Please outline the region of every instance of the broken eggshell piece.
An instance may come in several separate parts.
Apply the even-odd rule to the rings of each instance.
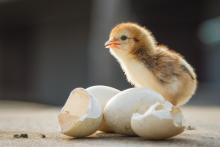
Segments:
[[[132,129],[137,135],[142,137],[146,139],[152,139],[156,140],[161,139],[166,139],[177,135],[183,132],[184,131],[183,120],[183,116],[180,109],[172,105],[170,102],[166,101],[165,103],[157,103],[153,105],[143,114],[137,113],[133,114],[132,118],[131,119],[131,125]]]
[[[120,92],[120,90],[107,86],[99,85],[95,86],[92,86],[87,88],[86,91],[91,95],[96,98],[98,102],[99,102],[101,106],[102,112],[104,111],[104,108],[108,101],[114,96]],[[103,119],[99,128],[100,131],[108,132],[112,132],[112,131],[107,125],[105,121],[105,120],[104,116]]]
[[[60,125],[61,131],[63,134],[74,137],[83,137],[88,136],[94,133],[99,127],[101,123],[102,119],[102,114],[101,107],[98,101],[85,90],[82,88],[75,88],[71,93],[66,102],[59,115],[58,116],[58,120]]]

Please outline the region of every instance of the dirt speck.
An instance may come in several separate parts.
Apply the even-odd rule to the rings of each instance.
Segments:
[[[185,128],[188,130],[196,130],[196,128],[190,125],[189,125]]]
[[[46,138],[46,135],[42,134],[41,133],[41,138]]]
[[[20,134],[14,134],[14,136],[12,137],[17,138],[28,138],[28,134],[24,133]]]

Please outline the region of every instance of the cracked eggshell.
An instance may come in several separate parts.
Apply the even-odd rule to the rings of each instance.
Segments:
[[[62,133],[68,136],[77,137],[83,137],[88,136],[94,133],[99,127],[101,123],[102,119],[102,114],[101,107],[98,101],[85,90],[82,88],[75,88],[71,93],[66,102],[59,115],[58,114],[58,119]]]
[[[98,85],[96,86],[92,86],[87,88],[86,91],[91,95],[97,99],[101,105],[102,111],[103,112],[105,106],[110,99],[115,95],[121,91],[119,90],[108,86]],[[105,119],[103,118],[102,122],[99,128],[100,131],[108,132],[112,132],[112,131],[107,125],[105,122]]]
[[[132,115],[131,122],[131,126],[133,130],[137,135],[142,137],[146,139],[150,139],[154,140],[165,139],[175,136],[183,132],[184,130],[183,121],[183,117],[180,109],[176,107],[174,107],[171,103],[167,102],[163,103],[157,103],[153,105],[143,114],[136,113]]]
[[[157,102],[161,102],[165,101],[163,97],[158,93],[146,88],[131,88],[121,92],[116,95],[111,99],[109,101],[106,106],[104,110],[104,117],[108,126],[116,133],[127,135],[135,135],[135,134],[131,128],[130,121],[131,123],[131,118],[133,113],[138,113],[143,114],[149,107]]]

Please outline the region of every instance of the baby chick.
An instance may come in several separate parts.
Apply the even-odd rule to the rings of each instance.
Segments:
[[[197,80],[196,75],[193,69],[186,61],[181,55],[173,51],[162,45],[158,45],[150,31],[145,28],[133,23],[121,23],[112,29],[109,39],[105,45],[106,48],[110,48],[110,53],[117,59],[121,66],[127,78],[130,83],[137,87],[145,87],[149,88],[158,92],[162,95],[174,105],[181,105],[186,103],[192,96],[194,94],[197,87]]]

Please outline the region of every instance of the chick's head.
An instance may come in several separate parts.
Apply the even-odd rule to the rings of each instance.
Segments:
[[[134,23],[122,23],[120,24],[119,24],[113,28],[110,34],[109,39],[105,44],[106,49],[107,48],[110,48],[111,53],[116,56],[123,56],[135,54],[135,52],[139,51],[139,49],[148,49],[154,48],[155,44],[156,44],[154,39],[149,31],[143,27],[140,26]]]

